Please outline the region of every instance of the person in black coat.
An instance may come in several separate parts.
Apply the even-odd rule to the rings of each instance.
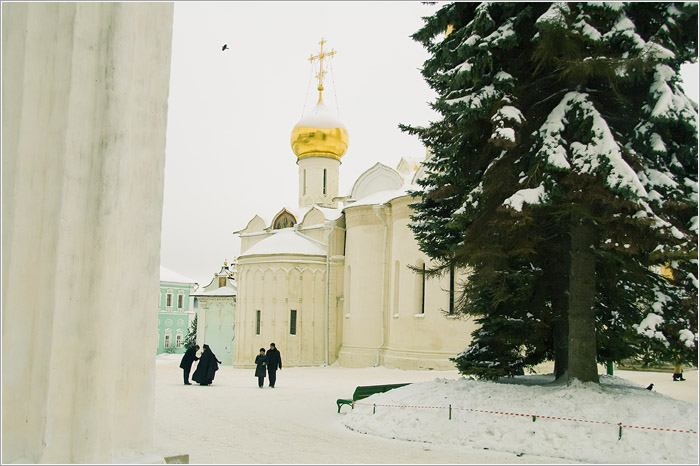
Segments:
[[[280,371],[282,369],[282,365],[280,352],[276,348],[275,343],[270,343],[270,349],[266,352],[267,360],[267,366],[269,378],[269,385],[271,388],[275,388],[276,376],[276,372],[279,367]]]
[[[192,385],[189,381],[189,376],[193,362],[200,359],[195,355],[200,348],[197,344],[187,349],[183,356],[179,367],[183,369],[184,385]]]
[[[263,388],[264,380],[266,373],[266,368],[267,358],[265,354],[265,349],[260,347],[260,354],[256,356],[255,362],[256,366],[255,375],[258,379],[259,388]]]
[[[201,385],[210,385],[215,377],[215,373],[218,369],[218,364],[222,363],[217,359],[208,344],[203,344],[203,352],[199,360],[197,368],[192,376],[193,381],[197,382]]]

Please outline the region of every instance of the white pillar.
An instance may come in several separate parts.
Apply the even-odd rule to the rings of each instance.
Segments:
[[[159,288],[159,264],[166,128],[172,33],[173,5],[169,3],[2,3],[2,325],[2,462],[107,463],[152,452],[155,372],[154,343],[157,314],[153,291]]]

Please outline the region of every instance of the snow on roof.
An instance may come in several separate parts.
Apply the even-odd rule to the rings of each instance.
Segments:
[[[179,274],[173,271],[162,266],[160,266],[160,281],[165,282],[182,283],[191,284],[198,283],[192,279]]]
[[[323,101],[319,101],[317,105],[305,115],[302,118],[296,125],[296,127],[306,127],[323,129],[338,128],[346,129],[342,122],[328,110]]]
[[[327,251],[318,243],[299,233],[292,228],[284,228],[286,229],[273,230],[271,236],[262,240],[254,245],[239,257],[254,255],[264,255],[287,254],[325,256]]]
[[[399,190],[387,190],[374,193],[345,206],[347,208],[363,205],[371,205],[384,204],[394,199],[408,195],[407,184]]]
[[[317,205],[312,206],[314,207],[320,211],[327,220],[335,220],[339,218],[342,214],[342,209],[335,209],[323,207]]]
[[[237,296],[237,290],[227,286],[225,286],[213,290],[196,293],[192,293],[191,296],[195,296],[199,297],[204,296],[204,297],[209,296],[218,296],[222,297],[229,296]]]
[[[246,224],[246,227],[238,231],[235,231],[234,234],[238,234],[242,236],[253,235],[259,234],[269,228],[272,228],[275,218],[285,210],[292,214],[296,219],[297,223],[301,222],[303,218],[313,206],[293,207],[284,204],[282,207],[278,209],[271,215],[262,215],[258,214]],[[250,225],[252,221],[256,217],[260,218],[263,222],[265,226],[263,230],[245,233],[243,233]],[[329,211],[333,209],[325,209]]]

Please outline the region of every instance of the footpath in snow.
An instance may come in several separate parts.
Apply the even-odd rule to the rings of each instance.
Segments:
[[[474,381],[463,377],[456,371],[406,371],[381,367],[357,369],[329,367],[285,368],[279,373],[276,389],[259,389],[252,370],[221,367],[212,386],[183,386],[178,356],[168,355],[156,360],[155,446],[163,456],[189,454],[191,464],[428,464],[597,463],[635,463],[698,464],[698,436],[697,371],[685,372],[686,382],[671,382],[671,373],[617,372],[615,377],[601,376],[601,386],[581,384],[571,387],[551,383],[552,375],[521,376],[499,383]],[[335,399],[350,397],[357,385],[411,382],[408,386],[362,400],[353,410],[345,405],[338,415]],[[655,390],[645,390],[648,383],[655,383]]]

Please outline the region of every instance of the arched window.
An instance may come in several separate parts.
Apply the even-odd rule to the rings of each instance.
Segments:
[[[455,272],[454,265],[450,265],[449,282],[450,280],[449,287],[449,314],[454,314],[454,306],[455,284]]]
[[[425,275],[425,264],[423,260],[418,260],[416,263],[416,268],[417,270],[415,280],[415,288],[414,292],[415,294],[416,314],[425,314],[425,284],[426,280]]]
[[[273,229],[280,229],[292,227],[296,224],[296,218],[290,213],[286,210],[283,210],[275,219],[273,222]]]
[[[400,262],[395,260],[394,283],[394,300],[393,305],[394,311],[394,317],[398,317],[399,312],[400,280]]]
[[[348,318],[350,317],[351,307],[351,267],[349,264],[346,268],[346,285],[344,294],[345,298],[344,305],[346,309],[346,313],[345,317]]]
[[[176,343],[175,347],[178,348],[182,348],[183,346],[183,336],[184,338],[183,331],[179,329],[178,329],[176,333]]]

